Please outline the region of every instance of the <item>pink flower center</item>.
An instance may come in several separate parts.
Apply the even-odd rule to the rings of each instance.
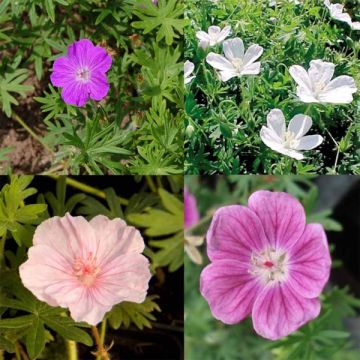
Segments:
[[[81,68],[76,71],[76,79],[79,81],[84,82],[84,83],[89,81],[90,75],[90,70],[86,67],[82,68]]]
[[[100,271],[100,269],[96,264],[96,259],[93,255],[91,251],[86,259],[84,259],[79,257],[75,259],[75,262],[73,267],[75,275],[82,284],[88,287],[90,287],[95,283],[97,276]]]
[[[286,252],[280,249],[267,248],[260,252],[253,252],[251,256],[251,266],[249,272],[251,274],[259,277],[266,284],[274,282],[280,282],[286,280],[287,276],[287,256]]]

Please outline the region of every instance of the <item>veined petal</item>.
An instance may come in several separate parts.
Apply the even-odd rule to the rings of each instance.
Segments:
[[[307,135],[309,136],[305,136],[299,139],[299,141],[296,147],[294,148],[297,150],[310,150],[315,148],[320,145],[323,141],[323,137],[319,135]]]
[[[89,92],[88,85],[80,82],[79,81],[75,81],[72,83],[66,83],[63,87],[63,89],[61,93],[61,96],[66,103],[71,105],[75,105],[79,107],[81,107],[85,105],[89,98]]]
[[[256,44],[252,44],[247,50],[243,58],[244,64],[248,65],[252,63],[258,59],[262,54],[263,52],[263,48],[260,46]]]
[[[224,57],[218,54],[216,54],[212,52],[208,54],[206,58],[206,62],[213,67],[218,70],[225,71],[234,71],[236,70],[232,63]]]
[[[258,294],[261,291],[262,287],[256,278],[248,273],[249,270],[247,266],[234,260],[218,260],[203,269],[200,279],[200,291],[202,295],[208,302],[212,313],[215,318],[227,324],[234,324],[239,322],[251,313],[252,308]]]
[[[239,38],[233,38],[235,39],[231,39],[224,41],[223,46],[223,50],[226,58],[231,61],[231,60],[236,59],[243,59],[244,55],[244,46],[243,41]]]
[[[239,76],[239,73],[236,71],[229,71],[225,70],[227,71],[221,71],[219,72],[221,80],[225,82],[231,79],[231,78]]]
[[[332,78],[334,74],[335,68],[335,64],[329,62],[325,62],[319,59],[317,60],[312,60],[310,63],[310,67],[308,71],[309,76],[312,82],[312,83],[316,83],[325,85],[329,83]]]
[[[290,286],[285,283],[279,284],[279,283],[264,288],[255,301],[252,312],[253,325],[256,332],[267,339],[276,340],[288,335],[295,331],[309,321],[317,317],[320,312],[320,303],[318,299],[308,299],[304,298],[295,292]]]
[[[93,72],[91,76],[91,78],[88,84],[89,94],[91,99],[96,100],[98,101],[102,99],[108,94],[110,86],[107,80],[105,73],[97,72]]]
[[[352,77],[343,75],[336,78],[331,81],[324,89],[319,95],[319,100],[322,102],[334,103],[339,104],[344,104],[349,103],[353,101],[353,93],[357,92],[357,90],[354,79]]]
[[[245,66],[243,68],[241,71],[241,75],[256,75],[260,73],[261,69],[261,63],[259,62],[254,62],[256,63],[252,63]]]
[[[301,114],[298,114],[293,117],[290,122],[288,128],[288,130],[295,134],[296,139],[299,139],[305,135],[310,129],[312,125],[312,120],[309,116]]]
[[[185,78],[189,77],[192,72],[194,71],[195,67],[195,65],[191,62],[188,60],[186,62],[185,60],[184,67],[184,76]]]
[[[307,87],[303,87],[299,85],[298,87],[297,85],[297,91],[296,93],[300,100],[304,102],[305,103],[319,103],[319,101],[315,96],[316,94],[308,89]]]
[[[208,34],[204,31],[199,31],[196,33],[196,37],[201,41],[207,42],[208,43],[210,42],[210,38],[209,34]]]
[[[256,192],[251,195],[248,201],[248,206],[259,218],[264,229],[269,244],[276,249],[287,249],[293,246],[300,238],[304,231],[306,222],[305,212],[303,207],[299,201],[287,193],[281,192],[261,191]]]
[[[267,124],[268,128],[273,130],[279,139],[279,143],[282,143],[281,142],[284,137],[284,136],[286,129],[285,118],[282,111],[279,109],[274,109],[270,111],[270,112],[267,116]]]
[[[227,38],[231,31],[231,27],[229,26],[225,26],[227,27],[224,27],[221,31],[219,36],[217,42],[220,43],[225,39]]]
[[[289,72],[290,74],[299,86],[303,88],[306,88],[311,95],[312,91],[312,82],[308,74],[304,68],[298,65],[294,65],[289,68]]]

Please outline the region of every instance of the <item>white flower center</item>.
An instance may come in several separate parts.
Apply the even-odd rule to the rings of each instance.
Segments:
[[[236,70],[241,71],[243,67],[244,61],[243,63],[243,59],[239,58],[235,58],[231,60],[231,62],[236,69]]]
[[[81,68],[76,71],[76,78],[77,80],[85,83],[86,81],[87,83],[90,77],[90,70],[86,67],[82,68]]]
[[[250,274],[260,277],[261,281],[266,284],[276,282],[280,282],[286,280],[288,271],[287,272],[287,267],[288,257],[286,252],[280,249],[276,250],[272,248],[268,248],[259,253],[253,252],[251,256],[251,267],[249,271]]]
[[[322,82],[315,82],[313,83],[314,91],[317,95],[321,92],[322,92],[324,88],[326,85]]]
[[[294,132],[287,130],[284,135],[284,140],[283,145],[285,148],[292,149],[296,148],[298,141]]]
[[[100,268],[96,265],[96,257],[94,257],[92,253],[91,251],[86,259],[80,258],[81,257],[76,258],[73,267],[74,273],[75,275],[82,284],[88,287],[92,286],[94,283],[99,272],[100,272]]]

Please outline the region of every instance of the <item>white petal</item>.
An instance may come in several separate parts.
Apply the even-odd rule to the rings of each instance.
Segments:
[[[298,65],[294,65],[289,68],[289,73],[300,87],[308,89],[309,93],[313,92],[312,91],[312,83],[310,79],[308,74],[304,68]]]
[[[186,62],[185,60],[184,67],[184,77],[189,77],[189,75],[193,72],[195,67],[193,63],[187,60]]]
[[[354,100],[352,94],[356,92],[357,90],[354,79],[352,77],[343,75],[333,79],[319,95],[319,101],[326,103],[330,103],[343,104],[350,103]]]
[[[274,134],[275,133],[279,140],[279,142],[282,142],[283,137],[284,139],[284,134],[286,129],[285,118],[281,110],[279,109],[273,109],[267,116],[267,125],[269,129],[273,130]]]
[[[288,126],[288,130],[294,133],[296,138],[296,139],[300,139],[302,137],[308,132],[312,125],[312,120],[309,116],[301,114],[298,114],[292,118]]]
[[[244,46],[243,41],[239,38],[233,38],[235,39],[231,39],[224,41],[223,46],[223,50],[225,55],[228,60],[237,59],[235,58],[243,59],[244,55]]]
[[[351,27],[353,30],[360,30],[360,22],[352,22]]]
[[[185,77],[184,80],[184,84],[186,85],[192,81],[195,77],[196,76],[192,76],[188,77]]]
[[[256,75],[260,73],[261,69],[261,64],[260,62],[256,62],[245,66],[241,71],[241,75]]]
[[[311,80],[313,84],[317,83],[325,85],[329,83],[332,78],[334,74],[335,69],[335,65],[334,64],[329,62],[325,62],[319,59],[318,60],[314,60],[310,62],[310,67],[308,71],[309,77]]]
[[[217,42],[220,43],[229,36],[229,35],[231,31],[231,27],[229,26],[225,26],[227,27],[224,27],[220,33],[220,37],[219,35]]]
[[[260,46],[256,44],[254,44],[249,47],[244,56],[243,62],[244,60],[244,64],[248,64],[252,63],[258,59],[262,54],[263,52],[263,48]]]
[[[206,32],[202,31],[198,31],[196,34],[196,36],[199,40],[204,41],[210,42],[208,41],[210,41],[210,37]]]
[[[226,70],[224,71],[220,71],[219,76],[220,74],[220,79],[225,82],[234,77],[239,76],[239,73],[237,71],[231,70]]]
[[[221,31],[221,28],[218,26],[210,26],[208,29],[208,33],[211,39],[212,38],[217,38]]]
[[[323,137],[319,135],[307,135],[309,136],[305,136],[300,139],[296,147],[296,150],[310,150],[315,148],[320,145],[323,141]]]
[[[207,63],[216,69],[224,71],[234,71],[235,69],[231,62],[230,62],[224,57],[218,54],[212,53],[212,52],[207,55],[206,60]]]
[[[315,96],[317,95],[311,91],[307,88],[300,86],[297,87],[297,91],[296,93],[299,98],[299,99],[305,103],[319,103],[319,101]]]

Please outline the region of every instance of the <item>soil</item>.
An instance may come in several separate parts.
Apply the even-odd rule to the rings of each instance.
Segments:
[[[0,162],[0,174],[5,174],[11,172],[15,174],[39,174],[50,167],[52,158],[51,154],[20,125],[12,118],[7,118],[4,113],[0,110],[0,149],[7,147],[12,147],[12,152],[8,155],[9,161]],[[20,97],[16,97],[19,103],[16,107],[11,108],[41,139],[46,133],[46,127],[43,123],[42,118],[42,114],[40,108],[40,104],[33,99],[34,96],[41,96],[43,88],[45,88],[43,83],[38,81],[33,72],[30,77],[23,84],[30,84],[34,86],[34,91],[28,92],[24,98]]]

